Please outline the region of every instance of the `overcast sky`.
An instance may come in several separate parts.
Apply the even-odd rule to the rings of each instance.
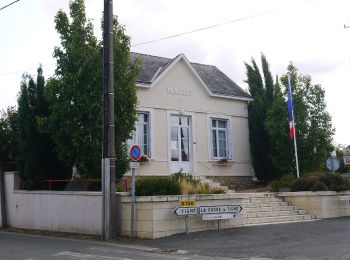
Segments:
[[[256,15],[257,16],[210,29],[201,31],[154,43],[132,47],[132,51],[172,58],[183,52],[189,60],[193,62],[215,65],[243,88],[247,89],[244,62],[249,62],[252,56],[258,61],[262,52],[267,56],[273,76],[284,74],[290,61],[295,64],[301,73],[311,75],[314,83],[321,84],[326,91],[327,108],[331,115],[336,129],[335,142],[350,145],[349,117],[346,108],[350,98],[349,74],[350,70],[350,29],[344,29],[344,24],[350,25],[350,0],[344,0],[263,0],[178,0],[174,1],[154,0],[114,0],[114,14],[118,15],[120,23],[124,25],[133,45],[209,26]],[[21,76],[24,72],[35,73],[40,62],[43,67],[46,77],[52,76],[55,62],[52,58],[53,48],[59,44],[58,36],[54,28],[54,16],[59,9],[68,10],[68,0],[22,0],[0,11],[0,109],[15,105],[20,85]],[[86,0],[87,16],[94,20],[96,36],[101,37],[100,23],[103,7],[103,0]],[[14,0],[0,0],[0,7],[4,6]]]

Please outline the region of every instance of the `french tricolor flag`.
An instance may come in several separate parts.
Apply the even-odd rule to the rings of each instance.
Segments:
[[[294,123],[293,106],[292,99],[291,88],[290,77],[288,74],[288,116],[289,122],[290,134],[290,138],[293,139],[295,135],[295,127]]]

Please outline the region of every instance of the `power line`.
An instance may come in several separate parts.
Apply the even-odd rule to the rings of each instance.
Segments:
[[[273,9],[259,13],[254,14],[249,16],[242,17],[237,19],[221,23],[205,27],[200,28],[185,32],[172,35],[145,42],[134,44],[130,46],[133,47],[134,47],[156,42],[173,38],[180,36],[197,32],[205,30],[210,29],[221,26],[241,21],[246,20],[257,17],[262,16],[267,14],[276,12],[284,8],[280,8],[278,9]],[[307,2],[312,2],[317,0],[310,0]]]
[[[38,67],[30,67],[32,68],[27,68],[22,70],[14,71],[1,74],[0,73],[0,77],[5,76],[12,75],[10,74],[24,73],[26,71],[30,71],[38,69]],[[49,63],[51,64],[42,64],[43,67],[51,67],[55,65],[54,63]]]
[[[280,8],[278,9],[273,9],[259,13],[254,14],[249,16],[242,17],[237,19],[221,23],[205,27],[200,28],[185,32],[172,35],[145,42],[134,44],[130,47],[134,47],[156,42],[181,36],[184,35],[193,33],[217,27],[241,21],[250,19],[279,11],[280,10],[284,8]],[[15,72],[10,72],[2,74],[0,74],[0,77],[3,76],[18,73],[22,71],[13,71]],[[42,66],[52,66],[53,64],[45,64]],[[8,5],[8,6],[16,2],[20,1],[21,0],[17,0]],[[310,0],[306,2],[312,2],[317,0]],[[31,68],[29,69],[24,69],[27,70],[32,70],[36,68]],[[1,9],[8,7],[6,6]]]
[[[225,25],[232,23],[249,19],[264,15],[270,13],[276,12],[277,11],[281,9],[273,9],[264,12],[244,17],[229,21],[213,25],[196,29],[189,31],[173,35],[164,37],[149,41],[135,44],[130,46],[132,47],[139,46],[164,40],[177,37],[180,36],[197,32]]]
[[[131,47],[139,46],[168,39],[178,37],[183,35],[190,34],[196,32],[205,30],[217,27],[236,22],[245,20],[264,15],[278,11],[279,9],[272,9],[267,11],[259,13],[244,17],[229,21],[213,25],[205,27],[200,28],[186,32],[181,33],[157,39],[131,45]],[[11,72],[3,74],[0,74],[0,77],[3,76],[7,75],[22,72],[20,71],[14,71],[16,72]],[[28,69],[26,70],[31,70],[35,68],[30,68],[32,69]],[[20,0],[16,0],[18,1]]]
[[[14,1],[7,5],[0,8],[0,11],[14,4],[15,3],[20,1],[21,0],[17,0],[15,1]]]

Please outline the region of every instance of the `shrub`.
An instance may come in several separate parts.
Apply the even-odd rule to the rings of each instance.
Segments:
[[[184,173],[180,172],[176,173],[171,176],[167,177],[150,177],[146,178],[138,179],[135,184],[135,192],[136,196],[142,196],[165,195],[174,195],[199,194],[218,194],[223,193],[223,190],[219,188],[210,188],[209,185],[203,184],[198,180],[194,178],[191,174]]]
[[[276,192],[277,192],[284,188],[288,188],[290,189],[292,184],[294,180],[294,176],[290,174],[289,175],[285,175],[279,179],[275,180],[271,182],[271,191]]]
[[[188,173],[184,173],[181,171],[178,172],[173,174],[172,177],[173,178],[178,182],[180,183],[184,183],[185,182],[193,186],[200,184],[200,181],[194,178],[193,175],[192,175]]]
[[[310,173],[302,178],[295,180],[292,185],[291,188],[292,191],[324,191],[328,190],[335,191],[342,191],[350,189],[350,183],[348,179],[338,174],[330,173]]]
[[[181,189],[180,184],[175,178],[171,177],[148,177],[150,178],[146,178],[138,179],[135,184],[135,192],[136,196],[144,196],[165,195],[177,195],[181,194]]]
[[[328,186],[324,183],[320,181],[317,182],[310,187],[310,190],[313,191],[327,191],[329,190]]]
[[[116,183],[115,190],[116,188],[116,192],[123,192],[124,191],[124,187],[123,183]]]
[[[313,184],[311,184],[304,178],[298,178],[300,179],[296,179],[292,184],[291,187],[291,191],[309,191],[312,185]]]
[[[350,185],[348,179],[340,175],[332,173],[329,173],[328,175],[327,173],[323,181],[332,191],[341,191],[348,190],[350,187]]]
[[[181,193],[182,195],[193,194],[217,194],[224,193],[223,189],[217,188],[212,188],[208,185],[206,184],[202,184],[199,180],[194,178],[193,175],[180,171],[172,175],[173,178],[180,184],[181,188]]]

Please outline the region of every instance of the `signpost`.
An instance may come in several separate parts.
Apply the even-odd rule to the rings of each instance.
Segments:
[[[198,208],[196,207],[178,207],[174,209],[174,213],[178,216],[185,216],[185,227],[186,235],[190,234],[189,233],[189,225],[188,216],[191,215],[197,215],[198,213]],[[181,206],[181,202],[180,200],[180,204]]]
[[[135,191],[135,169],[139,167],[139,163],[137,161],[140,159],[141,155],[141,148],[137,145],[132,145],[129,150],[129,155],[132,162],[130,162],[130,166],[132,170],[132,187],[131,191],[132,195],[131,202],[131,238],[135,238]]]
[[[202,219],[205,220],[218,220],[218,230],[221,230],[221,220],[223,219],[227,219],[234,218],[236,213],[237,215],[240,211],[241,213],[242,207],[239,205],[220,205],[216,206],[203,206],[199,207],[200,213],[201,214],[203,214]]]
[[[221,228],[221,220],[226,219],[232,219],[236,217],[236,215],[242,211],[242,207],[239,205],[227,205],[207,206],[193,207],[197,204],[195,200],[179,200],[180,207],[174,208],[174,213],[178,216],[185,216],[185,224],[186,234],[189,235],[189,227],[188,218],[190,215],[194,215],[201,214],[202,216],[202,220],[218,220],[218,230],[222,229]]]

